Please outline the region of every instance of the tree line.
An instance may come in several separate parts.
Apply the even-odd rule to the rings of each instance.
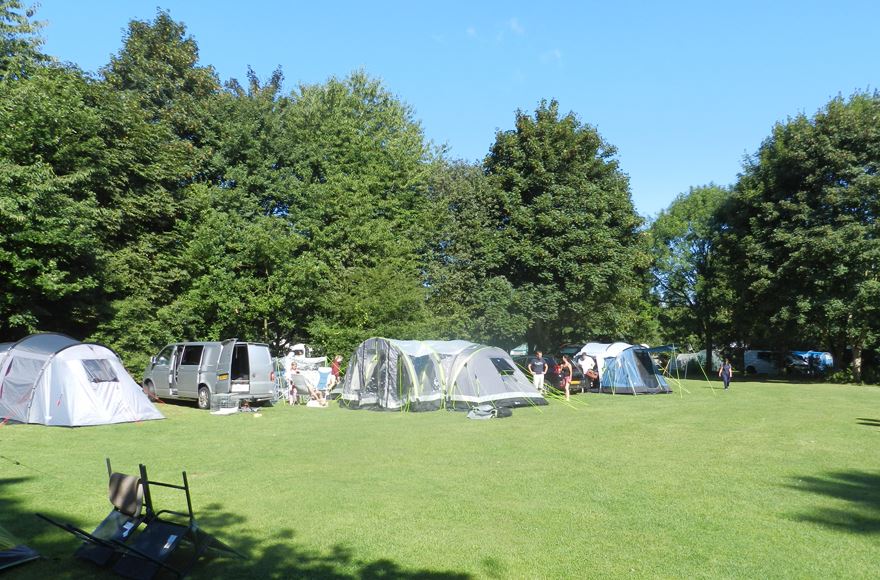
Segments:
[[[237,338],[269,342],[275,349],[304,340],[330,353],[347,352],[368,336],[420,339],[462,338],[509,347],[524,341],[550,351],[562,342],[588,339],[721,345],[750,344],[865,349],[876,341],[874,252],[880,98],[869,92],[834,100],[813,119],[800,115],[778,125],[732,187],[693,187],[650,223],[636,213],[616,149],[591,126],[550,98],[513,115],[511,128],[499,130],[481,163],[454,160],[427,139],[411,107],[364,71],[283,92],[280,68],[264,79],[249,69],[243,82],[219,79],[213,68],[199,63],[197,42],[164,10],[151,21],[130,21],[119,51],[94,74],[42,53],[41,23],[16,0],[0,1],[0,341],[15,340],[32,331],[56,331],[109,345],[134,369],[167,341]]]

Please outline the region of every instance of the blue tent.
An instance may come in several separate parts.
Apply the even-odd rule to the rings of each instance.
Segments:
[[[648,348],[621,342],[611,344],[597,343],[587,343],[575,357],[576,363],[586,357],[592,357],[599,374],[599,386],[598,391],[615,394],[647,394],[668,393],[672,391],[654,363]]]

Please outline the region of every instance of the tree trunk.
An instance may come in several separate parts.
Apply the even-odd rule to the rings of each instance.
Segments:
[[[852,351],[852,357],[853,355],[852,363],[853,381],[858,384],[861,384],[862,380],[862,346],[859,342],[858,344],[853,344]]]
[[[838,340],[831,341],[831,352],[833,357],[834,369],[843,369],[843,360],[845,352],[845,341]]]
[[[547,349],[553,346],[545,344],[547,341],[545,330],[545,325],[543,320],[537,319],[532,327],[527,332],[527,341],[530,353],[534,353],[540,350],[545,354],[550,354]]]
[[[711,373],[713,368],[713,337],[707,331],[705,338],[704,347],[706,351],[706,356],[705,369],[706,373]]]

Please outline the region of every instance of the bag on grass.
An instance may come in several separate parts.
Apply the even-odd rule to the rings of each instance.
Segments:
[[[512,415],[512,410],[505,407],[498,407],[488,404],[483,404],[475,407],[470,410],[466,416],[470,419],[478,419],[478,420],[508,417]]]

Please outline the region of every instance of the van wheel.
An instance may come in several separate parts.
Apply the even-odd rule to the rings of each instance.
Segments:
[[[154,401],[158,400],[156,393],[154,384],[150,380],[146,380],[143,386],[143,390],[150,400]]]
[[[748,366],[746,369],[746,373],[752,375],[757,374],[756,368],[752,366]]]
[[[211,395],[209,390],[207,386],[203,386],[199,388],[198,397],[198,408],[205,410],[210,408]]]

